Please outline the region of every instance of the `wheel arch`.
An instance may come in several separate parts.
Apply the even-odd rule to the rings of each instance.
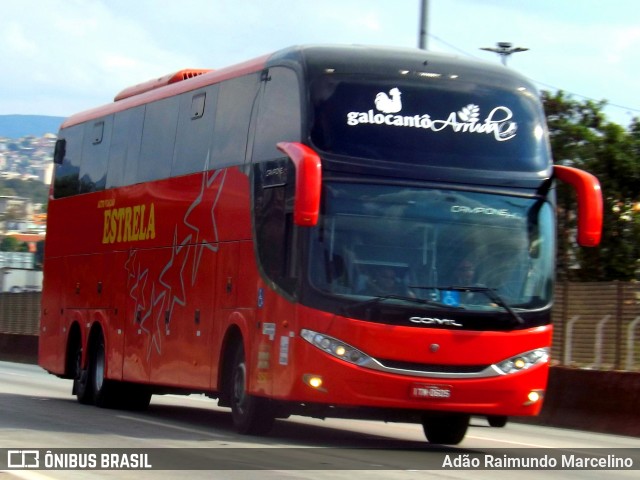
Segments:
[[[81,366],[86,367],[86,350],[83,340],[83,334],[79,321],[74,320],[69,327],[66,343],[65,360],[65,368],[63,378],[74,378],[76,371],[77,354],[78,348],[82,348],[82,353]]]

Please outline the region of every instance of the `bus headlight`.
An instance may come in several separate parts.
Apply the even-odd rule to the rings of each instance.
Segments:
[[[300,333],[301,337],[311,344],[323,351],[335,357],[350,363],[361,366],[368,363],[373,360],[368,355],[340,340],[330,336],[306,329],[302,329]]]
[[[493,365],[494,369],[501,374],[510,374],[527,369],[535,365],[548,362],[549,358],[549,348],[546,347],[533,350],[513,357]]]

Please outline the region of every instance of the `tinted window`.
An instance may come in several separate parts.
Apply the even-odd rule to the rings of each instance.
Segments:
[[[171,97],[147,105],[145,115],[140,156],[138,167],[137,182],[143,182],[170,177],[175,141],[180,97]]]
[[[145,109],[144,105],[136,108],[123,111],[115,114],[111,143],[106,187],[110,188],[132,184],[136,182],[136,176],[138,160],[140,149]]]
[[[276,149],[276,143],[284,141],[300,141],[301,133],[301,119],[299,87],[296,75],[293,71],[285,68],[270,68],[268,73],[269,79],[265,84],[264,94],[260,106],[260,110],[256,129],[253,152],[253,161],[276,158],[283,155]]]
[[[182,94],[180,100],[180,113],[171,176],[176,176],[205,170],[208,162],[211,163],[210,154],[210,148],[214,126],[214,122],[217,100],[218,86],[214,85],[204,90]]]
[[[292,210],[293,194],[295,186],[295,172],[290,160],[283,158],[271,161],[256,163],[253,168],[254,190],[254,217],[256,236],[256,244],[260,265],[267,277],[289,293],[293,293],[296,286],[293,261],[295,257],[293,236],[295,231],[292,220]]]
[[[54,189],[54,197],[57,198],[78,194],[80,190],[79,187],[79,176],[80,168],[84,126],[82,125],[76,125],[63,130],[59,133],[59,139],[66,139],[66,151],[63,159],[62,164],[56,166],[55,172]]]
[[[108,163],[113,117],[107,117],[107,118],[86,123],[84,127],[84,135],[82,157],[82,163],[80,171],[80,193],[104,190],[106,183],[107,167]]]
[[[544,116],[536,96],[527,87],[515,84],[492,84],[488,79],[484,85],[452,76],[433,78],[358,79],[336,75],[329,75],[317,79],[312,86],[312,98],[314,109],[312,140],[315,146],[324,151],[342,155],[409,164],[434,165],[492,170],[506,170],[539,172],[549,167],[549,157],[544,137]]]
[[[216,169],[225,166],[243,164],[246,156],[247,139],[251,117],[257,95],[259,83],[259,75],[255,74],[226,81],[219,85],[219,91],[212,149],[213,164]]]

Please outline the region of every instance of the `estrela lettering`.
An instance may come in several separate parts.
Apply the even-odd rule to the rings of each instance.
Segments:
[[[102,244],[111,244],[130,241],[141,241],[155,238],[156,234],[155,225],[155,212],[154,203],[133,206],[108,209],[104,209],[104,222]]]

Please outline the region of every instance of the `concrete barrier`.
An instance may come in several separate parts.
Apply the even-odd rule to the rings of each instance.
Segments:
[[[510,419],[517,422],[605,433],[640,437],[640,372],[599,371],[561,367],[551,367],[546,399],[541,414],[537,417],[525,417]],[[37,364],[38,340],[37,336],[0,333],[0,360]]]
[[[537,417],[525,420],[529,423],[591,431],[640,437],[640,373],[636,372],[603,371],[579,369],[564,367],[551,367],[546,398],[541,414]]]
[[[0,360],[21,363],[28,363],[37,364],[38,350],[38,337],[33,335],[15,334],[0,333]]]

